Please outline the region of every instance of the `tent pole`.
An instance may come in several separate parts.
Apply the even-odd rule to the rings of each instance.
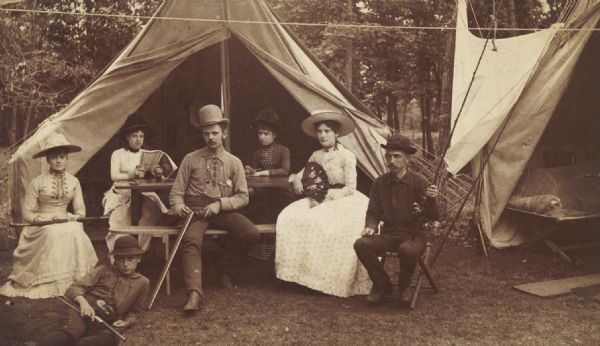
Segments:
[[[229,119],[231,115],[230,110],[230,75],[228,39],[220,42],[220,59],[221,81],[221,107],[225,117]],[[228,130],[228,135],[225,140],[224,144],[227,151],[231,151],[231,121]],[[227,1],[223,0],[223,6],[224,14],[223,19],[228,20],[228,14]]]
[[[230,89],[229,66],[229,52],[227,44],[228,40],[220,41],[220,50],[221,72],[221,107],[225,117],[230,119]],[[226,150],[231,151],[231,127],[230,125],[228,131],[229,131],[228,135],[225,140],[225,146]]]

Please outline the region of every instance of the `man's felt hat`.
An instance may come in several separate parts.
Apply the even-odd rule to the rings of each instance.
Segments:
[[[215,105],[210,104],[204,106],[199,109],[197,114],[191,116],[190,121],[194,127],[199,128],[206,126],[217,124],[228,124],[230,119],[224,118],[223,114],[220,108]]]
[[[124,124],[119,131],[119,134],[126,136],[134,132],[139,131],[143,131],[145,135],[152,136],[152,132],[148,122],[139,116],[135,115],[130,115],[126,120]]]
[[[410,155],[414,154],[417,150],[413,145],[409,138],[400,134],[401,133],[395,133],[388,139],[387,144],[381,144],[381,147],[385,149],[398,150],[402,151]]]
[[[67,151],[67,153],[78,152],[82,150],[81,146],[74,145],[68,142],[66,138],[63,134],[57,133],[56,132],[50,134],[44,138],[40,141],[40,151],[34,154],[32,158],[39,158],[47,155],[48,151],[59,148]]]
[[[257,129],[257,126],[262,124],[271,129],[277,132],[280,132],[281,128],[280,120],[277,112],[272,109],[269,108],[259,111],[254,121],[252,126]]]
[[[351,118],[340,113],[336,111],[326,110],[317,110],[312,112],[310,116],[304,119],[301,126],[304,132],[308,135],[313,137],[317,137],[317,133],[315,128],[315,124],[325,121],[333,121],[339,123],[340,127],[338,133],[340,137],[350,134],[354,130],[355,126],[354,122]]]
[[[138,242],[133,236],[129,235],[124,236],[120,237],[115,241],[113,250],[111,255],[116,256],[130,256],[141,255],[145,252],[139,247]]]

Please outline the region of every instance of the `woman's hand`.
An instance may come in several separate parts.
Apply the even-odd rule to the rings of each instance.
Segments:
[[[263,171],[258,171],[254,172],[253,176],[258,176],[256,177],[263,176],[269,176],[269,171],[267,170],[261,170]]]
[[[158,165],[152,168],[152,174],[156,179],[160,179],[163,178],[163,170],[161,166]]]
[[[303,194],[303,185],[301,181],[301,178],[297,175],[296,175],[293,180],[292,185],[293,183],[293,189],[295,194],[299,195]]]
[[[251,166],[247,165],[244,168],[245,174],[248,175],[254,175],[255,171],[256,172]]]
[[[135,167],[134,174],[134,178],[144,178],[145,172],[144,168],[140,165],[138,165]]]
[[[313,198],[309,198],[309,208],[312,208],[318,206],[320,203],[314,199]]]

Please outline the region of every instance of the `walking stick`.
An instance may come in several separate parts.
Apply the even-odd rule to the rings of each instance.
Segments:
[[[118,337],[120,339],[123,341],[126,341],[126,338],[121,334],[113,327],[98,316],[96,315],[93,320],[102,324]],[[58,295],[57,299],[72,309],[77,312],[80,312],[80,309],[72,303],[63,297]]]
[[[71,220],[64,218],[60,218],[62,219],[57,219],[41,221],[29,223],[15,223],[11,222],[10,225],[12,227],[38,226],[70,222]],[[77,217],[74,221],[81,222],[85,222],[108,219],[108,216],[99,216],[97,217]]]
[[[158,281],[152,293],[150,302],[148,308],[150,310],[165,279],[179,247],[186,232],[190,225],[194,215],[193,211],[188,214],[186,218],[183,226],[177,238],[172,250],[166,263],[162,271]]]

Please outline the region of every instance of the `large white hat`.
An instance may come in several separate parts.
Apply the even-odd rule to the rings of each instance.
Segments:
[[[314,128],[315,124],[325,121],[332,121],[336,122],[340,124],[339,132],[338,133],[340,137],[350,134],[354,130],[355,126],[354,122],[351,118],[340,113],[336,111],[326,110],[317,110],[312,112],[310,116],[303,120],[301,127],[304,132],[308,135],[313,137],[317,137],[316,129]]]
[[[32,156],[35,158],[39,158],[45,156],[49,150],[60,148],[65,149],[69,153],[74,152],[78,152],[82,150],[80,146],[74,145],[68,142],[66,138],[63,134],[57,133],[52,133],[40,141],[41,150]]]

